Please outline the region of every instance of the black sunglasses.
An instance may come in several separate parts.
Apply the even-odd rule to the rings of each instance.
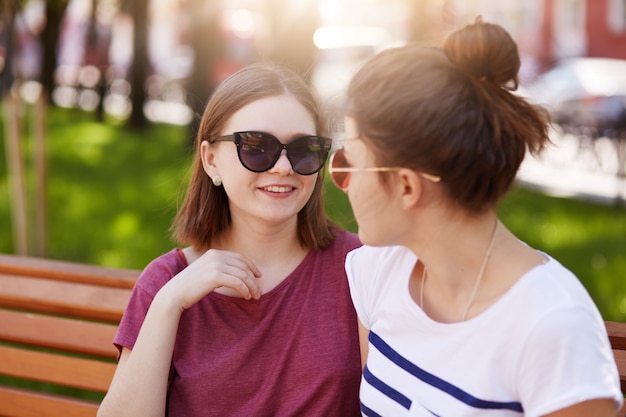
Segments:
[[[263,172],[272,168],[278,160],[283,149],[287,151],[287,157],[291,164],[294,172],[303,175],[311,175],[319,171],[324,165],[332,145],[332,139],[319,136],[300,136],[285,145],[274,136],[268,133],[253,131],[244,131],[218,137],[214,141],[232,141],[236,144],[238,157],[243,166],[252,172]]]

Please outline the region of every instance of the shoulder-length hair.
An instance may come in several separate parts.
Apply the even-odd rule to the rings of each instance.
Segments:
[[[211,143],[221,134],[222,130],[234,113],[246,105],[259,99],[286,94],[293,96],[310,112],[315,124],[316,134],[322,135],[326,134],[327,127],[320,107],[311,88],[296,73],[282,66],[270,64],[254,64],[241,69],[221,83],[213,93],[204,111],[195,142],[195,155],[190,182],[182,204],[175,218],[171,228],[174,237],[180,244],[189,245],[200,251],[210,249],[214,239],[230,227],[231,219],[228,197],[223,188],[215,186],[204,170],[200,158],[200,145],[205,140]],[[325,214],[323,197],[324,169],[318,173],[316,184],[309,200],[298,214],[297,233],[300,244],[308,249],[322,249],[328,247],[334,239],[334,230],[336,226]]]

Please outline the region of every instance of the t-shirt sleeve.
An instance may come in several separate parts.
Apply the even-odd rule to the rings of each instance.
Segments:
[[[166,283],[184,267],[181,263],[180,255],[174,250],[155,259],[142,271],[133,289],[127,306],[121,320],[116,334],[113,341],[119,352],[125,347],[132,350],[146,315],[154,297],[161,287]]]
[[[369,276],[361,272],[366,266],[362,263],[367,261],[367,257],[363,256],[363,252],[367,250],[365,246],[349,252],[346,257],[345,265],[346,273],[348,280],[352,301],[358,317],[360,321],[366,328],[370,328],[371,318],[369,305],[372,305],[367,298],[368,290],[369,286],[367,280]]]
[[[113,342],[120,353],[123,347],[127,348],[132,350],[152,300],[153,297],[136,284],[132,291],[130,299],[122,318],[115,336]]]
[[[519,366],[520,386],[520,394],[526,415],[543,415],[587,400],[603,398],[612,398],[617,406],[622,404],[623,399],[620,389],[619,378],[605,328],[594,312],[579,307],[557,310],[549,314],[537,323],[526,342]]]

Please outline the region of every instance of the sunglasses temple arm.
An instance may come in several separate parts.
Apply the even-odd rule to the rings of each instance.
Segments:
[[[354,172],[385,172],[394,171],[398,169],[396,168],[379,167],[365,168],[345,167],[341,167],[333,168],[332,165],[329,169],[329,173],[336,172],[345,172],[349,173]],[[441,177],[434,175],[426,173],[419,173],[422,177],[432,182],[437,183],[441,181]]]

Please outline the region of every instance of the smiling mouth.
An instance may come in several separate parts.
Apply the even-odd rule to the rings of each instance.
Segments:
[[[294,190],[294,187],[284,186],[270,186],[266,187],[262,187],[261,190],[277,193],[286,193],[290,192]]]

